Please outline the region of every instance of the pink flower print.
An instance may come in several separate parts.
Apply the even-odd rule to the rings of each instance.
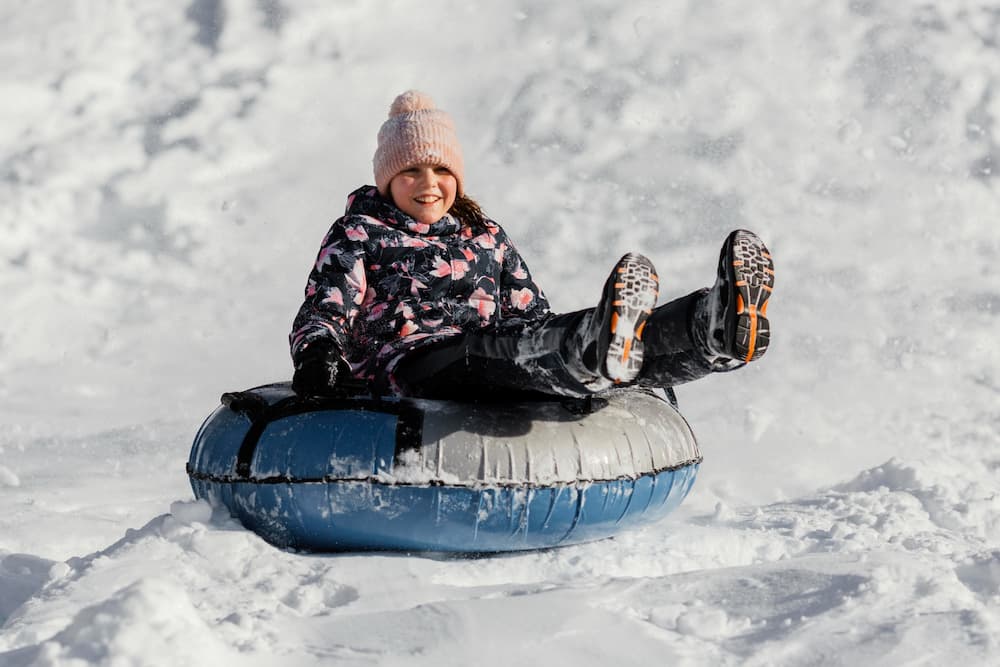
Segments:
[[[314,296],[317,292],[317,287],[315,281],[308,281],[305,294],[307,298]]]
[[[440,257],[434,257],[435,267],[430,273],[432,275],[439,278],[446,277],[452,273],[452,268],[450,264]]]
[[[372,287],[369,286],[366,291],[364,298],[361,304],[363,307],[370,306],[374,303],[377,296],[376,290]]]
[[[402,247],[423,248],[428,247],[428,243],[422,240],[415,237],[406,236],[402,240]]]
[[[408,225],[411,230],[417,233],[425,234],[429,232],[430,228],[430,225],[414,221]]]
[[[415,323],[411,321],[406,321],[400,330],[400,336],[405,337],[418,331],[419,327]]]
[[[489,294],[482,288],[477,288],[472,294],[469,299],[469,305],[476,308],[480,317],[484,322],[488,322],[496,310],[496,304],[491,294]]]
[[[369,239],[367,232],[361,226],[353,226],[351,227],[345,227],[345,234],[348,239],[354,241],[365,241]]]
[[[443,319],[434,319],[432,320],[428,319],[425,319],[421,321],[425,328],[436,329],[443,323]]]
[[[503,265],[506,250],[507,248],[506,244],[500,244],[494,251],[494,258],[497,264]]]
[[[347,281],[350,286],[356,290],[356,295],[354,299],[355,304],[359,305],[363,302],[364,296],[367,290],[367,285],[363,262],[361,258],[358,258],[351,270],[346,276]]]
[[[405,320],[410,320],[414,319],[414,314],[412,308],[408,304],[401,302],[397,307],[394,314],[402,314]]]
[[[472,249],[468,247],[463,247],[462,252],[465,257],[467,261],[472,261],[476,258],[476,253]]]
[[[512,305],[515,309],[523,311],[527,309],[534,300],[534,295],[530,288],[525,288],[521,289],[515,289],[510,291]]]
[[[410,291],[412,296],[419,297],[419,291],[422,289],[427,289],[427,285],[415,278],[410,278],[411,283],[411,287]]]
[[[453,260],[451,263],[451,272],[454,280],[461,280],[469,270],[469,265],[467,262],[460,260]]]
[[[316,271],[322,271],[325,265],[332,263],[330,258],[339,253],[337,249],[330,245],[324,245],[320,252],[315,265]]]
[[[343,306],[344,305],[343,294],[341,290],[337,287],[334,287],[327,291],[327,295],[325,299],[323,299],[323,303],[332,303]]]
[[[381,302],[376,304],[369,309],[369,313],[366,319],[369,321],[373,321],[379,319],[389,307],[389,304],[385,302]]]
[[[493,249],[496,245],[495,237],[489,234],[482,234],[475,238],[475,242],[480,246],[487,249]]]

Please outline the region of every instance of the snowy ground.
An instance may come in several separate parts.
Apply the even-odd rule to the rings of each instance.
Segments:
[[[975,2],[914,3],[849,0],[769,3],[591,0],[576,3],[343,0],[194,0],[188,5],[112,0],[3,0],[0,11],[0,665],[150,664],[479,664],[995,664],[1000,636],[1000,233],[1000,15],[994,6]],[[425,90],[455,116],[466,152],[468,190],[509,230],[557,309],[591,304],[611,264],[627,249],[641,249],[657,263],[669,298],[710,282],[720,238],[737,225],[755,229],[768,241],[777,261],[773,347],[760,365],[678,389],[707,460],[683,510],[659,525],[604,542],[541,553],[473,560],[394,555],[312,556],[280,552],[192,499],[183,468],[191,438],[222,392],[289,377],[285,337],[318,243],[350,190],[369,180],[375,133],[394,94],[412,86]]]

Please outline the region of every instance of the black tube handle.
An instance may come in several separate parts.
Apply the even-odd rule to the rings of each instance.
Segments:
[[[267,401],[259,395],[248,391],[239,391],[237,392],[229,392],[223,393],[220,399],[221,403],[231,410],[244,415],[253,422],[262,416],[268,407]]]

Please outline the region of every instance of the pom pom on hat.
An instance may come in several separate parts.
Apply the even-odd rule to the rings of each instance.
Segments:
[[[388,192],[388,186],[393,177],[410,166],[426,163],[445,167],[455,176],[459,195],[463,193],[464,166],[461,149],[452,119],[445,111],[438,109],[430,96],[419,91],[409,90],[396,97],[389,109],[389,116],[378,132],[378,144],[373,160],[375,180],[379,192],[384,195]]]
[[[389,113],[389,117],[397,116],[402,114],[429,109],[435,109],[436,105],[431,97],[425,93],[415,90],[409,90],[397,96],[390,107]]]

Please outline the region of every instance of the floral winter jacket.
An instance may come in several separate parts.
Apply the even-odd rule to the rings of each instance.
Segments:
[[[494,221],[475,231],[449,215],[430,225],[416,221],[381,197],[373,186],[364,186],[349,195],[345,215],[334,223],[325,238],[305,289],[305,298],[294,321],[290,342],[293,359],[306,344],[319,339],[333,340],[357,378],[380,384],[387,381],[399,360],[414,348],[471,330],[490,327],[505,331],[523,329],[539,322],[549,311],[548,302],[529,274],[528,269],[504,231]]]

